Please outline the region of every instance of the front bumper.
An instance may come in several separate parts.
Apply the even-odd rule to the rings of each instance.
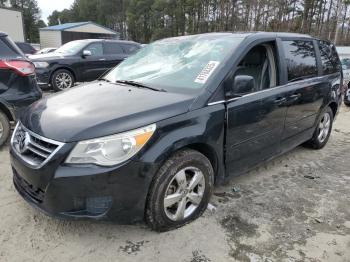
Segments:
[[[50,81],[51,71],[47,69],[39,68],[38,67],[35,71],[36,73],[36,77],[38,84],[39,87],[43,89],[45,89],[49,87]]]
[[[114,168],[108,168],[93,166],[69,166],[62,164],[64,159],[63,154],[54,158],[42,168],[35,170],[27,166],[19,156],[11,149],[11,161],[14,177],[14,184],[17,190],[25,200],[45,213],[55,217],[81,219],[87,219],[112,220],[124,224],[129,224],[143,220],[147,196],[149,187],[154,174],[156,173],[157,167],[152,164],[131,161]],[[62,150],[67,152],[67,148],[63,147]]]

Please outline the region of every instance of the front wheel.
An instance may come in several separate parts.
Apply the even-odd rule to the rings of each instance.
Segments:
[[[198,218],[206,209],[212,193],[214,181],[214,172],[210,161],[203,155],[195,150],[183,150],[178,152],[163,165],[154,179],[150,191],[147,202],[146,213],[146,220],[152,229],[159,231],[166,231],[180,227]]]
[[[332,130],[334,115],[333,117],[333,112],[331,108],[327,107],[325,111],[321,114],[318,124],[311,140],[305,144],[315,149],[322,149],[327,143],[329,139]]]
[[[56,91],[62,91],[70,88],[74,86],[74,78],[73,74],[69,71],[65,69],[59,69],[53,73],[51,81],[51,85],[55,92]]]

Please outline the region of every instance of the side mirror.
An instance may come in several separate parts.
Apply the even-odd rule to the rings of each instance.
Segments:
[[[240,95],[249,93],[253,91],[255,86],[255,82],[253,77],[248,75],[237,75],[231,83],[232,83],[231,89],[229,93],[231,93],[231,96]]]
[[[87,50],[83,50],[83,57],[87,57],[92,55],[91,51]]]

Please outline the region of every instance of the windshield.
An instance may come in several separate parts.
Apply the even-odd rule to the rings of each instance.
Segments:
[[[238,37],[232,34],[211,34],[207,35],[190,36],[173,38],[158,41],[146,46],[123,62],[104,77],[111,82],[122,81],[133,81],[157,88],[161,88],[170,91],[193,91],[200,90],[212,75],[214,74],[218,67],[228,56],[242,41],[244,37]]]
[[[55,51],[57,53],[65,54],[69,55],[73,55],[77,53],[87,44],[86,41],[73,41],[68,43],[67,43],[62,46]]]

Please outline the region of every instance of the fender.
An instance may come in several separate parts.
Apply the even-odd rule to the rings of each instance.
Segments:
[[[215,173],[215,179],[216,183],[221,183],[224,179],[225,175],[224,160],[224,138],[225,134],[224,130],[225,126],[225,106],[221,104],[221,105],[210,106],[181,115],[161,121],[157,126],[157,130],[148,147],[143,150],[146,154],[141,154],[141,161],[152,163],[156,163],[159,169],[163,165],[166,160],[177,151],[183,148],[192,148],[198,150],[211,160]]]

